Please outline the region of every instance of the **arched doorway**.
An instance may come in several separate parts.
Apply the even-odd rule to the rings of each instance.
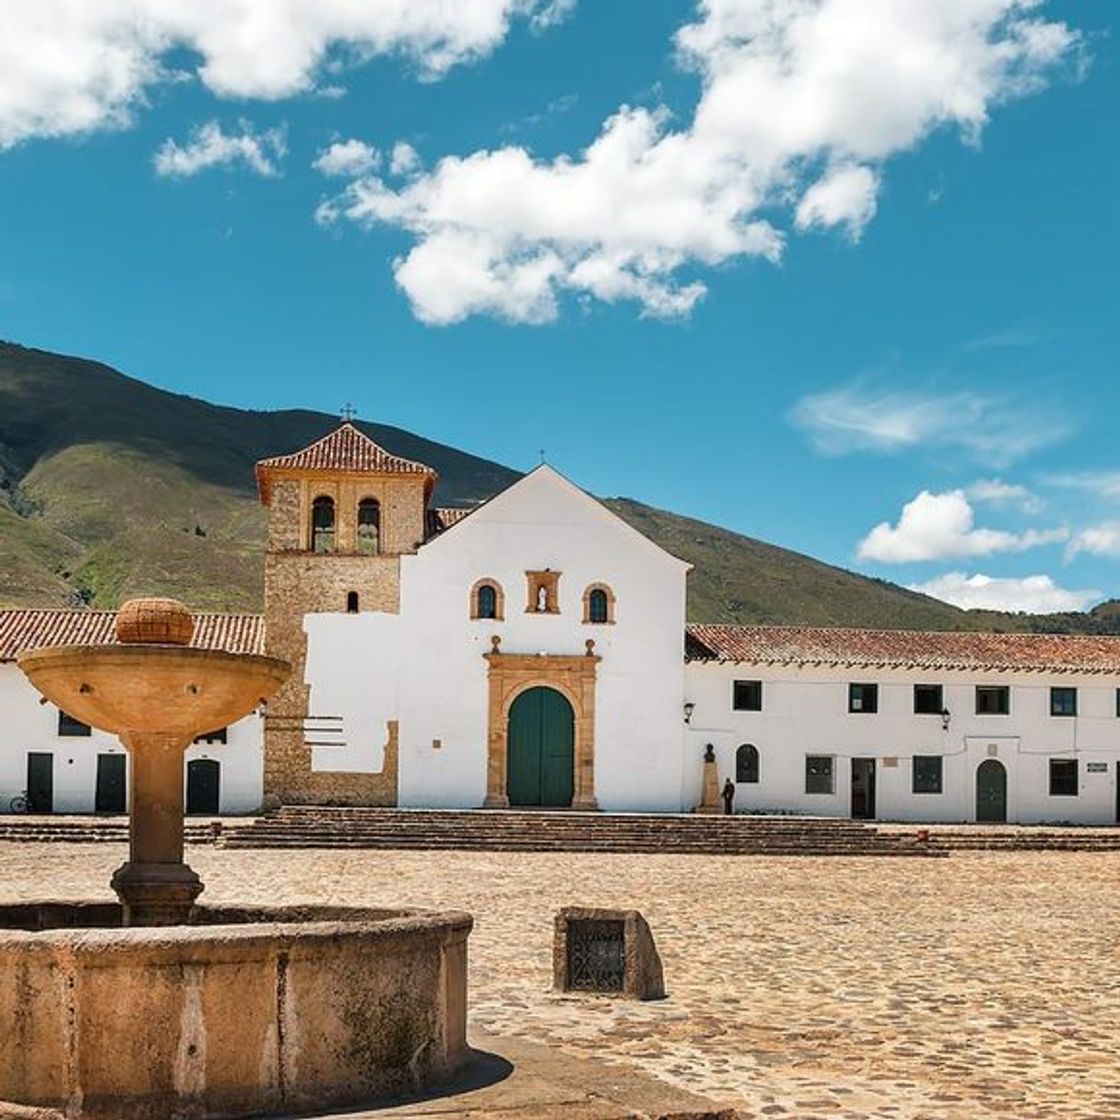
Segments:
[[[510,806],[571,806],[574,786],[574,711],[563,694],[549,687],[533,687],[518,695],[510,708],[508,722],[507,789]]]
[[[187,764],[187,787],[186,814],[215,815],[219,814],[220,788],[220,764],[217,760],[201,759],[194,759]]]
[[[976,821],[981,822],[1007,822],[1007,779],[1006,770],[1002,763],[995,759],[985,759],[978,767],[976,773]]]

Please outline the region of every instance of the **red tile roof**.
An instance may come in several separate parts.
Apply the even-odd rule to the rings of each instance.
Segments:
[[[115,644],[116,612],[53,609],[0,610],[0,662],[14,660],[17,654],[28,649],[67,644],[82,645]],[[242,653],[264,653],[264,618],[259,615],[231,614],[196,614],[192,647]]]
[[[435,508],[427,510],[426,539],[430,539],[462,520],[475,510],[472,508]]]
[[[307,447],[291,454],[267,458],[256,463],[256,474],[262,499],[267,502],[269,495],[269,477],[272,471],[335,471],[425,475],[434,483],[437,473],[427,465],[390,454],[362,432],[348,420],[330,433]]]
[[[867,668],[908,668],[938,670],[1045,671],[1120,674],[1120,637],[966,632],[935,632],[767,626],[689,625],[686,632],[685,661],[746,663],[801,666],[820,665]]]

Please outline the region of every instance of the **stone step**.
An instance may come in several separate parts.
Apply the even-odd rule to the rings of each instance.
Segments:
[[[228,825],[219,843],[229,848],[378,848],[385,849],[694,854],[725,855],[927,856],[947,854],[916,843],[914,834],[884,834],[860,821],[789,817],[737,817],[676,815],[462,810],[415,810],[287,806],[252,821]]]

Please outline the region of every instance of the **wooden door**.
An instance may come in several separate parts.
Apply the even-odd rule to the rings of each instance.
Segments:
[[[126,757],[122,754],[98,754],[97,759],[97,767],[95,797],[95,811],[101,813],[124,813],[126,806]]]
[[[976,821],[981,822],[1005,822],[1007,818],[1007,781],[1006,770],[1002,763],[995,759],[987,759],[980,763],[976,773]]]
[[[511,806],[571,806],[574,786],[574,714],[568,700],[554,689],[538,686],[519,695],[510,709],[508,728],[507,793]]]
[[[27,756],[27,793],[28,811],[32,813],[49,813],[53,811],[53,754],[45,752],[29,752]]]
[[[187,814],[206,815],[215,815],[219,814],[220,792],[220,765],[217,760],[196,759],[189,762],[187,766],[187,789],[186,810]]]

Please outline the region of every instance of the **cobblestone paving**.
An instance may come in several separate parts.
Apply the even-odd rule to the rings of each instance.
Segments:
[[[1120,1118],[1120,853],[961,853],[947,860],[848,859],[390,852],[226,851],[195,847],[187,857],[207,882],[206,900],[328,902],[464,908],[477,918],[471,942],[471,1021],[496,1034],[512,1034],[639,1067],[661,1079],[742,1109],[744,1117],[1050,1120]],[[550,994],[552,913],[562,904],[637,906],[649,920],[663,957],[669,999],[638,1004]],[[117,846],[0,844],[0,898],[103,896],[108,873],[124,855]]]

